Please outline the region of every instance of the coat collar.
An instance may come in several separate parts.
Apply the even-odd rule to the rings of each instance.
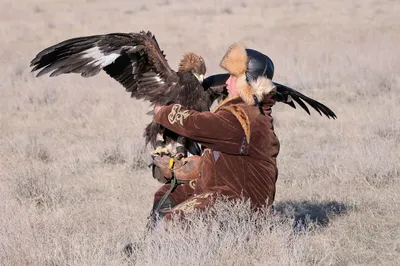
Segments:
[[[229,104],[239,104],[244,103],[244,102],[240,96],[235,96],[233,97],[229,97],[225,99],[216,106],[211,112],[214,113],[220,109],[220,108]]]

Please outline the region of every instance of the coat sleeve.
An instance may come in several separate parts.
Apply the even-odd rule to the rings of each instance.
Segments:
[[[244,140],[245,133],[239,121],[231,112],[224,110],[217,111],[216,113],[208,112],[198,112],[194,110],[190,110],[178,104],[173,104],[160,108],[155,117],[156,122],[178,134],[192,139],[198,142],[208,148],[214,149],[223,152],[234,154],[240,154]]]

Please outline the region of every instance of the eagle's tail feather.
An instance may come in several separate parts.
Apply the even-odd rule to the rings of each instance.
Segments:
[[[145,137],[145,141],[146,145],[149,143],[151,143],[154,149],[157,139],[157,134],[161,134],[160,133],[162,130],[162,126],[159,124],[154,120],[153,120],[145,128],[143,136]]]

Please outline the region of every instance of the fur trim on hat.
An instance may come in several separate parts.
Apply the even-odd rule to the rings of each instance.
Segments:
[[[230,46],[228,50],[222,59],[220,63],[220,66],[226,70],[231,74],[237,77],[243,74],[247,71],[247,67],[248,61],[247,53],[244,46],[240,44],[236,43],[234,43],[234,44]]]
[[[248,84],[244,75],[243,75],[239,77],[238,78],[236,84],[237,90],[239,95],[243,100],[243,101],[249,105],[255,105],[255,103],[253,95],[257,96],[257,98],[260,103],[263,99],[265,95],[276,90],[276,88],[272,81],[273,80],[268,79],[267,77],[263,76],[258,77],[256,81],[249,83]]]
[[[262,76],[258,77],[256,81],[251,82],[250,84],[246,81],[246,77],[245,75],[247,70],[248,58],[246,50],[244,46],[235,42],[233,45],[231,45],[221,61],[220,66],[229,72],[233,76],[237,77],[236,85],[239,96],[249,105],[256,105],[253,96],[254,94],[260,103],[263,99],[263,96],[275,90],[276,88],[272,81],[266,77]]]

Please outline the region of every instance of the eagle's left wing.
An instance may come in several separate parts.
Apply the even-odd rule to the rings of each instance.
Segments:
[[[276,87],[275,100],[289,105],[294,108],[296,108],[294,102],[296,102],[309,114],[311,113],[303,101],[307,103],[312,107],[322,116],[322,113],[329,118],[337,119],[337,115],[329,108],[323,104],[303,94],[296,90],[281,84],[274,82],[273,83]]]
[[[307,103],[312,107],[322,116],[322,113],[328,117],[333,119],[337,118],[335,113],[329,108],[323,104],[303,94],[296,90],[281,84],[274,82],[272,83],[276,86],[276,90],[274,98],[277,102],[281,102],[287,104],[296,109],[295,101],[310,115],[310,111],[303,101]],[[217,74],[210,76],[203,81],[203,87],[213,92],[218,96],[226,97],[227,95],[226,85],[225,82],[229,78],[230,74],[226,73]]]
[[[170,68],[163,52],[160,48],[154,36],[149,32],[142,31],[139,33],[113,33],[101,35],[96,35],[80,37],[69,39],[49,47],[40,52],[36,56],[31,62],[32,72],[40,70],[36,76],[40,76],[49,73],[51,77],[62,74],[73,73],[78,73],[85,77],[91,77],[96,75],[102,70],[117,81],[126,88],[126,91],[131,92],[131,96],[135,98],[148,100],[153,103],[159,103],[160,99],[172,92],[171,90],[179,81],[177,73]]]

